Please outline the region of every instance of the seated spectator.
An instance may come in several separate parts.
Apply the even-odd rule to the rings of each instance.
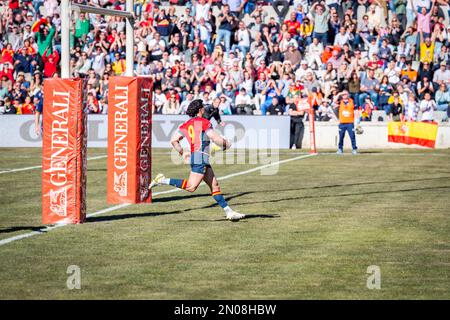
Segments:
[[[437,109],[435,101],[432,98],[430,92],[425,92],[424,95],[423,99],[421,99],[419,107],[422,112],[422,116],[420,120],[423,122],[433,122],[434,118],[434,111]]]
[[[411,121],[413,122],[418,121],[418,115],[420,110],[419,105],[419,104],[416,100],[416,95],[415,97],[414,93],[410,92],[408,95],[408,99],[405,105],[405,110],[404,112],[406,121]]]
[[[447,85],[443,82],[441,82],[439,86],[439,89],[436,91],[435,98],[437,106],[437,110],[446,112],[447,117],[446,115],[443,120],[448,119],[449,115],[450,116],[449,112],[450,98],[450,92],[448,89]]]
[[[33,103],[32,102],[31,97],[27,95],[24,102],[21,107],[21,114],[34,114],[35,112],[35,107]]]
[[[394,100],[389,106],[389,120],[392,121],[404,121],[404,108],[403,104],[400,103],[398,95],[396,95],[395,97],[394,95]]]
[[[248,115],[252,115],[255,108],[254,103],[253,105],[252,99],[247,92],[245,88],[241,88],[239,91],[238,96],[237,94],[235,102],[236,106],[236,113],[240,115],[244,114]]]
[[[169,99],[167,99],[162,108],[162,114],[180,114],[181,112],[180,108],[180,104],[178,100],[177,101],[176,96],[174,92],[170,93]]]
[[[285,107],[279,100],[277,96],[275,96],[271,99],[271,103],[269,107],[267,108],[266,115],[283,115]]]

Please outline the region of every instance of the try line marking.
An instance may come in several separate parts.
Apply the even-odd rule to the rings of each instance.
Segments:
[[[8,170],[0,171],[0,174],[17,172],[30,170],[42,168],[42,165],[38,165],[40,166],[33,166],[21,168],[13,169]],[[105,158],[108,156],[106,155],[99,155],[101,156],[88,157],[87,160],[94,160],[98,159]]]
[[[222,177],[218,177],[218,180],[223,180],[230,179],[234,177],[247,174],[270,167],[314,156],[316,154],[306,154],[308,155],[303,155],[263,165],[250,169],[226,175]],[[27,238],[32,237],[36,235],[44,234],[52,230],[62,227],[67,226],[67,224],[56,224],[56,225],[45,227],[39,230],[7,238],[0,240],[0,246],[16,241]],[[122,204],[107,208],[87,215],[87,219],[88,218],[114,211],[130,206],[132,204]],[[170,189],[170,190],[152,193],[152,197],[164,194],[168,194],[181,191],[181,189]]]

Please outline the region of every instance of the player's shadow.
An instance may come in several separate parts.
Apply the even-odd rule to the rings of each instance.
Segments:
[[[42,228],[45,228],[41,226],[14,226],[12,227],[7,228],[3,229],[0,229],[0,234],[5,233],[10,233],[27,230],[28,231],[42,231]]]
[[[137,213],[115,214],[117,215],[102,216],[88,217],[86,222],[95,222],[114,221],[135,218],[155,217],[165,215],[179,214],[198,210],[211,208],[217,206],[216,202],[207,205],[199,207],[187,207],[184,209],[170,211],[158,212]],[[211,197],[211,195],[205,194],[189,194],[191,195],[177,196],[172,196],[161,198],[155,198],[154,201],[155,203],[162,202],[167,202],[192,198],[205,197]],[[254,218],[273,218],[277,217],[276,215],[260,214],[251,214],[247,216],[249,219]],[[227,201],[237,198],[253,192],[243,192],[241,193],[237,193],[229,194],[226,198]],[[219,220],[203,220],[206,221],[223,221],[227,219],[221,219]]]
[[[259,191],[253,191],[249,193],[257,193],[261,192],[268,193],[277,193],[286,191],[305,190],[327,189],[328,188],[348,187],[357,186],[371,185],[382,184],[387,184],[391,185],[394,183],[399,183],[418,182],[438,180],[445,179],[450,179],[450,176],[444,176],[440,177],[415,179],[388,180],[386,181],[370,181],[351,183],[347,183],[327,185],[315,186],[300,187],[300,188],[278,189]]]
[[[369,191],[371,192],[366,191],[347,193],[341,193],[321,195],[306,195],[302,196],[292,197],[291,196],[277,199],[273,199],[258,201],[244,202],[239,202],[233,204],[240,205],[270,203],[274,203],[279,202],[296,200],[315,199],[333,198],[340,197],[346,197],[366,195],[369,193],[372,195],[375,194],[388,194],[404,192],[420,191],[431,190],[446,189],[450,189],[450,186],[440,186],[438,187],[409,188],[393,190],[389,190]],[[256,193],[267,192],[265,191],[253,191]],[[293,189],[289,190],[293,192]]]
[[[281,216],[277,214],[245,214],[245,219],[241,220],[238,221],[240,222],[244,222],[249,219],[259,218],[262,219],[267,219],[278,218]],[[229,221],[228,219],[222,218],[220,219],[189,219],[177,221],[178,222],[218,222]],[[237,221],[232,221],[235,222],[239,222]]]

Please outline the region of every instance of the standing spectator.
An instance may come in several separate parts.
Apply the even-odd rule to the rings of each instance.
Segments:
[[[320,5],[318,1],[314,3],[311,8],[311,13],[314,20],[314,28],[313,37],[318,38],[321,43],[322,43],[324,47],[328,44],[328,35],[327,37],[328,29],[328,25],[329,9],[325,2],[321,0]]]
[[[52,43],[56,30],[54,26],[48,22],[47,21],[46,25],[42,24],[41,23],[39,31],[35,33],[35,36],[37,40],[38,49],[38,53],[43,57],[47,54],[49,55],[53,53],[53,50]]]
[[[291,149],[301,149],[304,133],[304,125],[303,120],[305,113],[304,109],[308,107],[306,96],[302,99],[301,92],[300,90],[297,91],[294,86],[290,92],[290,96],[287,100],[289,104],[288,107],[288,113],[290,117],[290,145]],[[298,94],[295,93],[296,90]]]
[[[231,35],[235,21],[235,17],[230,14],[229,6],[225,4],[222,7],[222,11],[218,17],[219,26],[217,36],[215,43],[216,46],[220,44],[223,39],[225,43],[225,51],[228,53],[231,47]]]
[[[348,91],[345,90],[334,97],[334,109],[338,109],[339,119],[339,141],[337,154],[343,154],[343,147],[345,132],[348,132],[351,140],[352,146],[352,153],[357,155],[357,149],[355,133],[355,129],[354,125],[355,119],[359,119],[359,115],[357,109],[349,95]]]
[[[245,23],[241,20],[239,23],[239,28],[235,33],[235,40],[237,44],[232,46],[234,47],[232,48],[233,52],[237,47],[241,53],[241,57],[245,57],[247,52],[250,50],[250,33],[246,27]]]
[[[87,39],[87,36],[90,30],[90,23],[88,19],[86,17],[85,13],[81,12],[78,19],[76,20],[75,25],[75,37],[76,41],[80,41],[83,43],[85,43]]]

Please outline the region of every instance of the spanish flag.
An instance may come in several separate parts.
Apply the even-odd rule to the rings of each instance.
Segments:
[[[388,125],[388,142],[409,144],[409,145],[413,144],[427,147],[434,148],[435,146],[436,139],[438,127],[437,123],[413,122],[389,122]]]

